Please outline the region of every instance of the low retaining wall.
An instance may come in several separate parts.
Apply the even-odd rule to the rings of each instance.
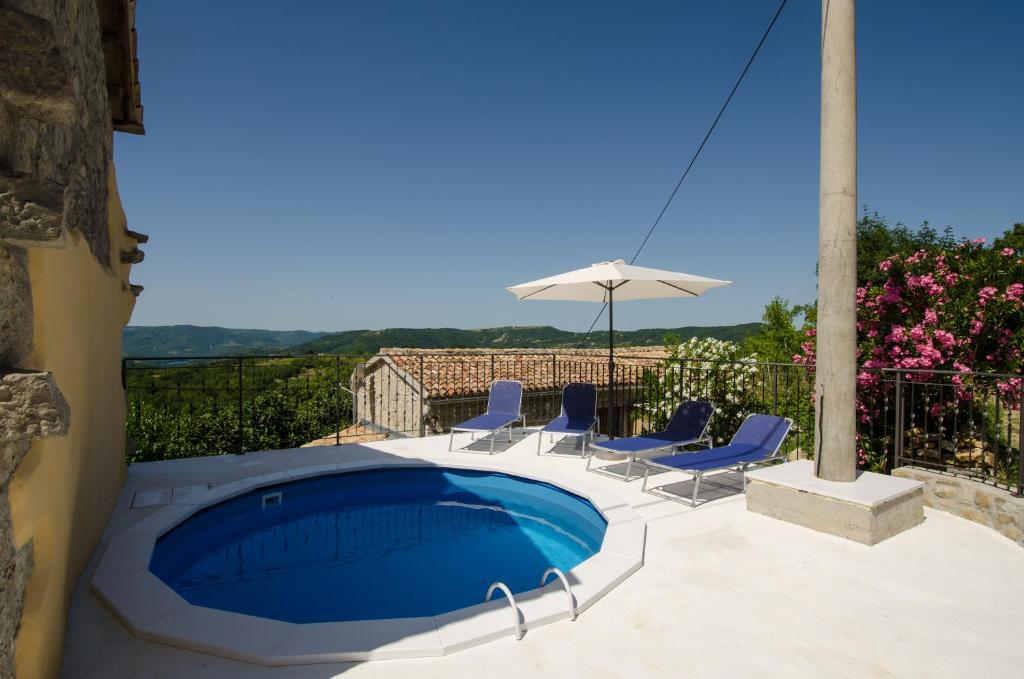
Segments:
[[[893,470],[892,475],[925,482],[924,505],[951,513],[984,525],[993,529],[1024,547],[1024,498],[1013,497],[1007,490],[993,487],[970,479],[937,472],[917,467],[901,467]]]

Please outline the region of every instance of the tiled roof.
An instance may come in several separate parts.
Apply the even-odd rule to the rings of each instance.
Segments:
[[[388,361],[424,385],[428,398],[445,398],[486,394],[494,379],[517,379],[523,383],[525,392],[559,389],[568,382],[581,381],[607,387],[608,380],[608,350],[594,349],[548,351],[533,349],[504,350],[476,349],[420,349],[386,348],[379,352],[380,360]],[[633,384],[642,379],[644,367],[655,366],[668,355],[664,347],[624,347],[616,349],[616,384]]]

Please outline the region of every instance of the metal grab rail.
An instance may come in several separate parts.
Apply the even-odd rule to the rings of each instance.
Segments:
[[[495,590],[501,590],[508,600],[512,608],[514,619],[514,626],[515,638],[520,641],[523,637],[523,633],[522,626],[520,622],[519,610],[513,595],[507,586],[501,582],[494,582],[489,586],[484,601],[486,602],[490,600]]]
[[[563,571],[556,567],[549,567],[543,573],[540,580],[540,587],[544,586],[550,575],[555,574],[561,582],[566,592],[569,604],[570,616],[570,621],[575,621],[578,617],[575,597],[571,590],[569,583]]]

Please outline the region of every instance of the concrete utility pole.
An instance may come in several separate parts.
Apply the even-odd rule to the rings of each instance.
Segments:
[[[816,391],[816,475],[831,481],[854,481],[856,477],[856,254],[857,191],[855,0],[822,0],[821,112],[817,348]]]

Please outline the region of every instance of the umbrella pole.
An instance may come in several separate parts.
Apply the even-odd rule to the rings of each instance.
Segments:
[[[616,434],[615,401],[615,383],[614,350],[613,325],[613,298],[614,286],[610,280],[607,287],[608,293],[609,327],[609,395],[608,399],[609,407],[608,417],[609,429],[609,438],[614,439]]]

